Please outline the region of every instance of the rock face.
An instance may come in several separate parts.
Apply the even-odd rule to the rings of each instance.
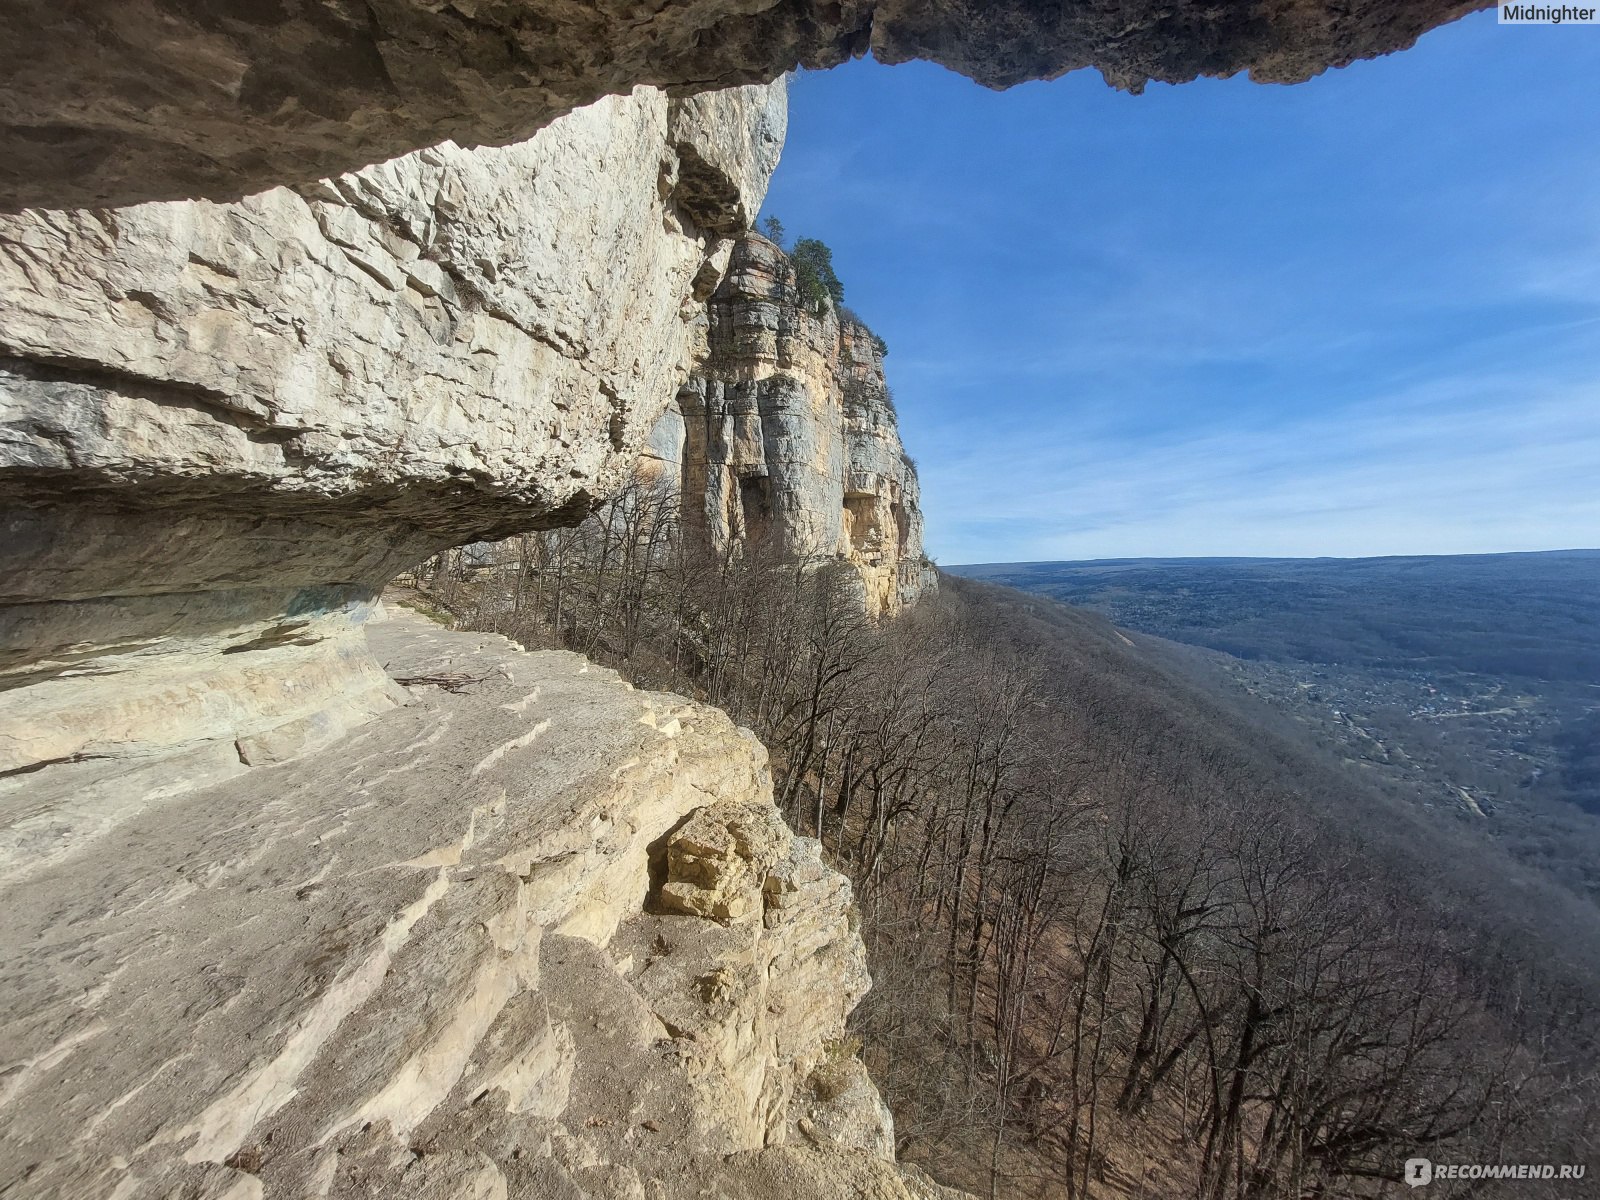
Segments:
[[[109,211],[31,211],[0,219],[0,547],[7,563],[0,615],[0,770],[175,747],[200,736],[262,762],[328,736],[393,702],[357,630],[378,587],[397,570],[442,547],[574,519],[615,484],[690,368],[699,310],[719,280],[731,243],[756,213],[782,143],[786,94],[775,84],[675,100],[648,88],[569,114],[523,145],[471,151],[447,145],[296,190],[278,188],[233,204],[163,203]]]
[[[94,206],[196,196],[226,199],[352,170],[449,139],[468,145],[515,143],[570,109],[646,84],[686,93],[769,80],[797,65],[822,68],[868,52],[890,64],[925,57],[998,88],[1093,65],[1117,86],[1138,90],[1149,79],[1173,82],[1246,70],[1265,81],[1299,81],[1325,68],[1407,47],[1425,30],[1487,5],[1486,0],[1143,1],[1065,5],[1053,0],[690,0],[568,4],[547,0],[139,0],[12,0],[0,71],[0,208]]]
[[[845,880],[822,865],[816,843],[792,837],[773,810],[763,748],[716,710],[636,690],[572,654],[525,654],[495,636],[448,633],[406,612],[370,630],[377,656],[411,684],[405,704],[368,723],[333,754],[312,756],[130,811],[117,805],[121,780],[88,789],[47,773],[37,803],[58,803],[70,789],[84,812],[0,857],[0,1025],[0,1192],[39,1199],[138,1198],[489,1197],[937,1197],[945,1192],[893,1165],[891,1126],[873,1089],[840,1041],[844,1018],[869,985]]]
[[[857,320],[830,307],[816,313],[800,300],[793,267],[778,246],[752,233],[737,242],[727,276],[710,301],[701,362],[649,439],[647,454],[680,481],[686,523],[719,552],[749,539],[773,538],[790,554],[839,558],[849,563],[861,579],[865,608],[873,615],[893,613],[934,585],[935,574],[923,554],[919,485],[915,467],[901,443],[877,339]]]

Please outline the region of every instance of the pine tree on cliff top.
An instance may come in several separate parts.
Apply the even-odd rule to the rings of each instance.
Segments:
[[[836,307],[843,304],[844,289],[833,267],[831,248],[818,239],[804,238],[797,240],[789,256],[796,272],[797,285],[802,301],[819,314],[829,299]]]

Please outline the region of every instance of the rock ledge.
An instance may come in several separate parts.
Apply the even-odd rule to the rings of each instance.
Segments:
[[[571,653],[524,653],[497,636],[449,633],[403,610],[366,631],[378,660],[409,683],[408,698],[327,750],[165,798],[111,778],[77,789],[76,806],[0,873],[0,1192],[47,1198],[244,1200],[273,1197],[643,1197],[937,1197],[944,1191],[894,1164],[888,1116],[857,1063],[839,1050],[845,1016],[869,985],[845,879],[823,866],[815,843],[791,837],[773,808],[763,748],[715,709],[640,691]],[[72,767],[46,767],[0,801],[7,830],[51,799]]]

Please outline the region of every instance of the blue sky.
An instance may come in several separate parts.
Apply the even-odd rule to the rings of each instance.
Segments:
[[[1412,50],[1287,87],[1215,79],[1125,96],[1088,71],[995,94],[935,66],[862,63],[793,79],[788,143],[766,204],[794,236],[818,236],[831,245],[849,304],[889,342],[888,370],[908,448],[921,467],[930,552],[943,563],[1172,555],[1351,555],[1525,550],[1600,545],[1600,26],[1502,27],[1486,12],[1430,33]]]

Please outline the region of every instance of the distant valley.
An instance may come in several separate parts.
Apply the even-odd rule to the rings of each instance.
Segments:
[[[1241,688],[1300,725],[1317,745],[1358,766],[1386,790],[1440,816],[1484,830],[1517,857],[1592,899],[1600,899],[1600,550],[1573,550],[1548,553],[1357,559],[1148,559],[975,565],[949,568],[955,574],[1007,585],[1100,612],[1122,627],[1209,651],[1188,656],[1195,674],[1222,690]]]

